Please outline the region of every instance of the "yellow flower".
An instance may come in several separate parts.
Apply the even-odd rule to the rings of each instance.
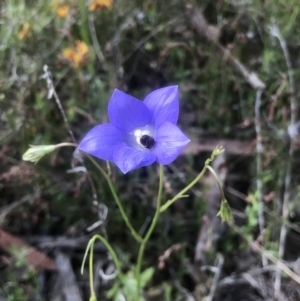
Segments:
[[[68,5],[64,3],[60,3],[60,1],[58,0],[53,0],[52,3],[52,8],[55,13],[56,13],[57,17],[62,18],[66,18],[68,16],[70,8],[69,5]]]
[[[106,7],[110,9],[112,8],[113,0],[92,0],[89,5],[89,10],[92,11],[99,10],[103,8],[104,7]]]
[[[80,41],[76,41],[76,48],[77,52],[83,56],[87,54],[88,52],[88,47],[85,42]]]
[[[80,41],[76,41],[76,43],[75,47],[69,47],[63,50],[63,57],[70,62],[73,66],[73,67],[77,68],[80,66],[84,65],[84,64],[86,61],[87,56],[88,52],[88,47],[85,42]]]
[[[59,18],[63,18],[67,17],[67,16],[69,12],[69,6],[65,4],[62,4],[58,6],[56,10],[56,14]]]
[[[28,36],[29,36],[30,24],[27,22],[25,22],[22,26],[22,27],[18,34],[18,38],[21,40]]]

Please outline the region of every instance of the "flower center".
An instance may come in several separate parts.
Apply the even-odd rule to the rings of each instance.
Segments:
[[[140,129],[136,129],[133,134],[134,134],[135,140],[139,147],[146,150],[150,150],[154,147],[155,143],[154,133],[153,132],[152,128],[146,126],[146,127]]]
[[[140,143],[143,148],[148,149],[152,149],[155,144],[155,142],[154,138],[148,135],[142,135],[144,136],[140,137]]]

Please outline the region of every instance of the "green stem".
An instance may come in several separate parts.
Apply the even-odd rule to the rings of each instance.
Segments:
[[[113,259],[115,265],[118,272],[118,275],[122,283],[124,279],[124,276],[121,269],[121,265],[119,260],[115,252],[109,243],[105,238],[98,234],[99,235],[94,235],[90,240],[86,249],[81,268],[81,273],[83,273],[83,270],[84,266],[87,256],[88,252],[90,252],[89,259],[89,270],[90,284],[90,288],[91,296],[95,296],[93,274],[93,252],[95,240],[98,239],[103,243],[111,255]]]
[[[74,143],[64,142],[62,143],[56,144],[56,146],[57,148],[67,146],[72,146],[77,148],[78,146],[78,145]]]
[[[127,226],[130,230],[133,236],[138,242],[142,243],[143,239],[142,238],[135,230],[131,224],[125,212],[121,203],[115,190],[112,182],[109,176],[108,175],[100,165],[90,156],[88,156],[89,158],[92,162],[97,168],[105,178],[107,181],[112,194],[117,204],[121,214]]]
[[[207,169],[213,170],[210,166],[209,164],[218,156],[224,151],[223,147],[221,146],[217,146],[212,153],[210,157],[205,162],[205,164],[202,170],[196,178],[187,186],[176,195],[170,200],[169,200],[161,207],[160,211],[161,213],[168,209],[176,200],[183,197],[185,193],[189,190],[202,178],[205,173]],[[216,178],[219,186],[220,188],[220,184],[217,177],[215,173],[213,171],[213,174]],[[222,192],[222,193],[224,197],[223,190]]]
[[[136,269],[137,289],[137,294],[139,294],[140,290],[140,280],[141,266],[142,264],[145,247],[157,223],[160,212],[163,185],[164,171],[163,165],[159,165],[159,185],[158,194],[157,198],[156,211],[151,224],[148,231],[147,232],[141,243],[138,255],[138,257]]]
[[[94,277],[93,264],[93,259],[94,251],[93,253],[94,247],[94,245],[95,239],[92,239],[92,242],[90,246],[90,251],[89,262],[89,266],[90,288],[91,296],[95,295],[94,284],[93,275]]]
[[[88,21],[88,9],[86,5],[87,1],[85,0],[80,0],[78,1],[79,7],[80,18],[79,29],[81,38],[90,48],[90,31]],[[92,58],[93,57],[89,56],[88,65],[88,71],[90,75],[93,75],[95,72],[94,66],[93,65]],[[82,73],[80,72],[78,72],[79,78]]]
[[[122,283],[124,282],[124,275],[123,275],[120,262],[115,252],[109,243],[105,238],[98,234],[94,236],[94,242],[97,239],[99,239],[105,246],[108,250],[112,257],[115,265],[118,272],[118,275]]]
[[[197,177],[187,186],[183,189],[170,200],[167,201],[160,209],[160,213],[161,213],[168,209],[176,200],[180,198],[189,190],[196,184],[199,182],[199,181],[203,176],[208,168],[210,162],[208,159],[204,167]]]
[[[206,167],[207,167],[214,177],[217,183],[219,189],[222,196],[222,200],[226,200],[222,186],[218,177],[214,170],[211,166],[207,165]]]
[[[89,43],[89,34],[87,14],[86,1],[84,0],[79,0],[79,4],[80,20],[80,34],[83,41],[88,45]]]
[[[90,239],[85,251],[85,252],[82,262],[81,269],[81,273],[82,275],[84,271],[84,267],[89,250],[90,251],[92,251],[93,247],[92,248],[94,241],[93,239]],[[90,281],[90,289],[91,295],[94,295],[95,294],[94,290],[93,281]],[[91,273],[89,270],[90,275],[91,277]]]

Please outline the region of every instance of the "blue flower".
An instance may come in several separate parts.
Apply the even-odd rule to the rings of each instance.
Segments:
[[[102,124],[91,129],[83,139],[78,147],[82,151],[104,160],[112,161],[125,173],[137,168],[150,165],[156,161],[160,164],[164,165],[169,164],[174,161],[182,150],[190,141],[181,131],[176,125],[179,113],[178,90],[178,86],[171,86],[153,91],[147,96],[143,102],[119,90],[115,90],[110,100],[108,107],[108,112],[110,123]]]

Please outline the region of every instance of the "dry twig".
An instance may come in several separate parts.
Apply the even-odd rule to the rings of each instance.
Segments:
[[[170,256],[172,252],[175,252],[181,249],[182,248],[182,244],[178,244],[180,243],[172,245],[170,248],[169,248],[161,255],[159,256],[158,261],[158,269],[164,269],[165,267],[165,263],[166,261]]]
[[[107,72],[109,71],[109,69],[99,43],[96,32],[94,20],[94,15],[93,13],[89,13],[88,22],[89,20],[89,27],[93,45],[95,52],[99,60],[102,65],[103,70]]]
[[[262,143],[262,139],[261,122],[262,122],[260,110],[261,106],[261,102],[262,90],[258,89],[256,93],[255,110],[255,118],[256,144],[256,175],[257,179],[256,181],[257,195],[257,199],[259,206],[258,217],[260,232],[261,240],[261,244],[264,245],[264,230],[265,226],[264,211],[263,189],[262,170],[262,156],[264,148]],[[268,261],[266,257],[262,254],[262,264],[264,268],[268,265]]]
[[[205,299],[205,301],[213,301],[217,288],[221,273],[224,262],[224,258],[223,255],[220,254],[217,259],[217,265],[215,273],[210,290],[209,294]]]
[[[31,236],[26,236],[22,237],[22,239],[29,243],[37,246],[38,248],[43,249],[61,249],[82,250],[84,251],[89,240],[89,236],[84,236],[80,237],[72,238],[65,236],[58,236],[36,235],[29,235]],[[102,252],[106,254],[107,253],[106,249],[103,245],[102,243],[96,242],[94,246],[94,250],[97,252]]]
[[[58,269],[58,276],[56,279],[55,287],[52,292],[50,299],[54,301],[55,300],[75,301],[82,301],[81,293],[77,284],[76,277],[72,268],[71,262],[69,257],[65,254],[61,252],[56,252],[56,262]]]
[[[282,260],[278,259],[264,248],[249,238],[244,235],[244,234],[240,228],[231,223],[230,226],[242,237],[246,240],[251,248],[256,251],[260,254],[265,256],[268,260],[277,265],[277,269],[278,268],[285,273],[296,282],[300,285],[300,276],[293,272]]]
[[[58,107],[66,127],[71,138],[74,143],[77,144],[77,142],[74,135],[69,123],[67,117],[63,108],[60,100],[57,94],[53,83],[51,74],[47,65],[44,65],[43,69],[44,73],[42,77],[42,78],[46,80],[47,85],[48,89],[48,99],[52,98],[52,96],[54,97],[56,104]],[[93,197],[93,201],[98,204],[98,199],[96,191],[93,180],[89,173],[87,173],[88,178],[92,191]],[[77,157],[75,158],[78,159],[85,169],[86,169],[80,155],[78,154],[78,150],[75,150],[74,154],[73,152],[73,157]]]
[[[0,225],[4,220],[7,215],[13,210],[17,207],[23,205],[23,204],[31,201],[36,199],[39,195],[39,193],[34,194],[36,195],[27,195],[22,198],[18,201],[14,202],[13,203],[1,208],[0,209]]]
[[[279,246],[279,259],[282,259],[284,257],[286,238],[288,230],[287,224],[287,220],[289,215],[289,205],[291,197],[291,191],[292,169],[292,164],[294,153],[294,137],[291,137],[288,156],[288,160],[286,169],[284,185],[284,192],[282,206],[282,224],[280,233]],[[277,25],[272,25],[270,28],[270,33],[278,39],[280,44],[283,51],[286,62],[289,80],[290,90],[290,110],[291,108],[290,127],[296,124],[297,115],[296,114],[296,110],[297,106],[295,94],[295,87],[291,61],[285,40],[283,38]],[[276,297],[280,297],[281,281],[281,270],[279,265],[277,267],[274,285],[274,292]]]
[[[222,51],[224,56],[232,63],[243,76],[248,83],[256,90],[260,89],[261,90],[265,89],[266,86],[264,82],[259,78],[257,74],[248,70],[238,59],[234,57],[228,49],[223,47],[218,41],[219,33],[220,33],[219,29],[215,27],[208,24],[201,10],[190,5],[188,5],[187,10],[187,14],[192,26],[197,30],[199,34],[204,35],[208,40],[212,42]]]

